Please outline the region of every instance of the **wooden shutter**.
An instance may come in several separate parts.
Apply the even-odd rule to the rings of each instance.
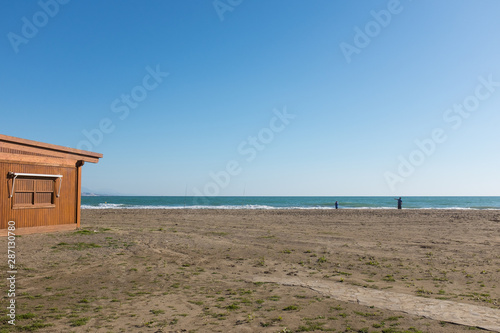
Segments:
[[[16,183],[16,192],[14,198],[14,207],[19,206],[30,206],[34,204],[34,179],[18,179]]]
[[[15,186],[15,190],[13,206],[15,208],[23,208],[46,207],[54,207],[54,199],[55,179],[19,178],[17,178]]]
[[[55,180],[37,179],[35,181],[36,191],[34,199],[34,205],[53,205],[54,186]]]

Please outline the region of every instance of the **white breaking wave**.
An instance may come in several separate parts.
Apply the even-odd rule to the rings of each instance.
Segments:
[[[309,207],[302,206],[282,207],[278,207],[266,205],[223,205],[215,206],[197,205],[189,206],[179,205],[175,206],[157,205],[132,205],[108,203],[101,203],[97,206],[91,205],[81,205],[81,209],[197,209],[242,210],[246,209],[251,210],[330,210],[334,210],[334,207]],[[416,210],[420,209],[429,210],[499,210],[494,208],[481,208],[447,207],[442,207],[438,208],[406,208],[403,210]],[[395,210],[395,207],[342,207],[339,209],[356,210]]]

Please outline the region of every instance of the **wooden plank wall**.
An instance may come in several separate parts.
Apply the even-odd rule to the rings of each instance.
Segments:
[[[0,229],[6,229],[8,221],[12,220],[16,222],[16,228],[48,226],[70,224],[76,224],[77,208],[77,197],[76,193],[77,181],[77,176],[76,167],[62,167],[31,165],[1,162],[0,163]],[[58,174],[63,175],[60,197],[55,199],[55,207],[51,208],[40,208],[12,209],[12,203],[9,197],[12,186],[12,179],[7,178],[8,172],[47,174]],[[56,185],[56,195],[58,188]]]

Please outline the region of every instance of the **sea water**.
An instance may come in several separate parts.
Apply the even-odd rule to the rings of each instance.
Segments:
[[[338,201],[339,209],[397,209],[397,201],[395,197],[367,196],[325,197],[273,196],[260,196],[204,197],[180,196],[83,196],[82,201],[82,209],[334,209],[335,202]],[[420,196],[416,197],[403,197],[403,209],[470,209],[477,210],[481,209],[500,210],[500,197],[481,197],[477,196],[471,197],[445,196]]]

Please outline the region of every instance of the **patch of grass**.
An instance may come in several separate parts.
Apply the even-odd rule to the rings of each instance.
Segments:
[[[305,326],[303,325],[298,328],[297,332],[303,332],[322,331],[334,331],[334,329],[326,329],[323,327],[325,323],[315,322],[307,322]]]
[[[327,261],[327,259],[323,256],[322,256],[318,258],[317,261],[317,262],[321,264],[322,263],[326,263]]]
[[[299,307],[295,305],[290,305],[288,306],[284,308],[283,307],[283,311],[294,311],[299,310]]]
[[[89,320],[91,318],[85,317],[81,317],[83,318],[77,318],[70,321],[70,326],[73,327],[82,326],[86,324]]]
[[[240,303],[235,302],[227,306],[226,307],[227,310],[236,310],[240,308],[238,305]]]
[[[441,277],[435,277],[434,276],[433,281],[436,281],[445,282],[450,280],[445,276]]]
[[[318,316],[313,318],[303,317],[305,318],[301,318],[306,321],[312,321],[314,320],[325,319],[325,316],[320,315]]]
[[[382,280],[389,282],[395,282],[395,280],[393,276],[394,275],[386,275]]]
[[[78,235],[88,235],[94,233],[89,230],[81,229],[83,230],[79,230],[73,233],[73,234]]]
[[[21,314],[16,316],[16,319],[31,319],[35,317],[36,317],[36,315],[30,312],[27,313],[23,314]]]
[[[220,320],[225,320],[227,316],[227,313],[217,313],[208,311],[204,311],[204,314],[212,317],[213,318]]]
[[[252,301],[246,298],[242,298],[241,297],[240,302],[247,305],[252,303]]]
[[[209,232],[208,235],[219,236],[225,236],[229,234],[226,232]]]
[[[251,294],[254,292],[251,290],[245,290],[247,289],[240,288],[239,290],[238,288],[238,292],[240,295]]]
[[[39,329],[52,326],[52,324],[44,323],[44,322],[40,320],[36,320],[28,325],[20,326],[22,325],[16,325],[17,330],[20,331],[28,331],[30,332],[35,331]]]
[[[67,246],[68,249],[75,250],[83,250],[93,248],[100,248],[101,246],[97,244],[93,243],[88,243],[82,242],[70,244],[62,242],[56,245],[59,246]]]
[[[420,331],[413,328],[413,329],[406,330],[402,331],[391,327],[392,328],[386,328],[382,330],[382,333],[425,333],[422,331]]]
[[[425,290],[424,288],[420,288],[416,290],[416,293],[420,296],[433,294],[432,291]]]
[[[154,315],[164,314],[165,312],[164,310],[158,309],[151,309],[150,312],[151,313]]]

